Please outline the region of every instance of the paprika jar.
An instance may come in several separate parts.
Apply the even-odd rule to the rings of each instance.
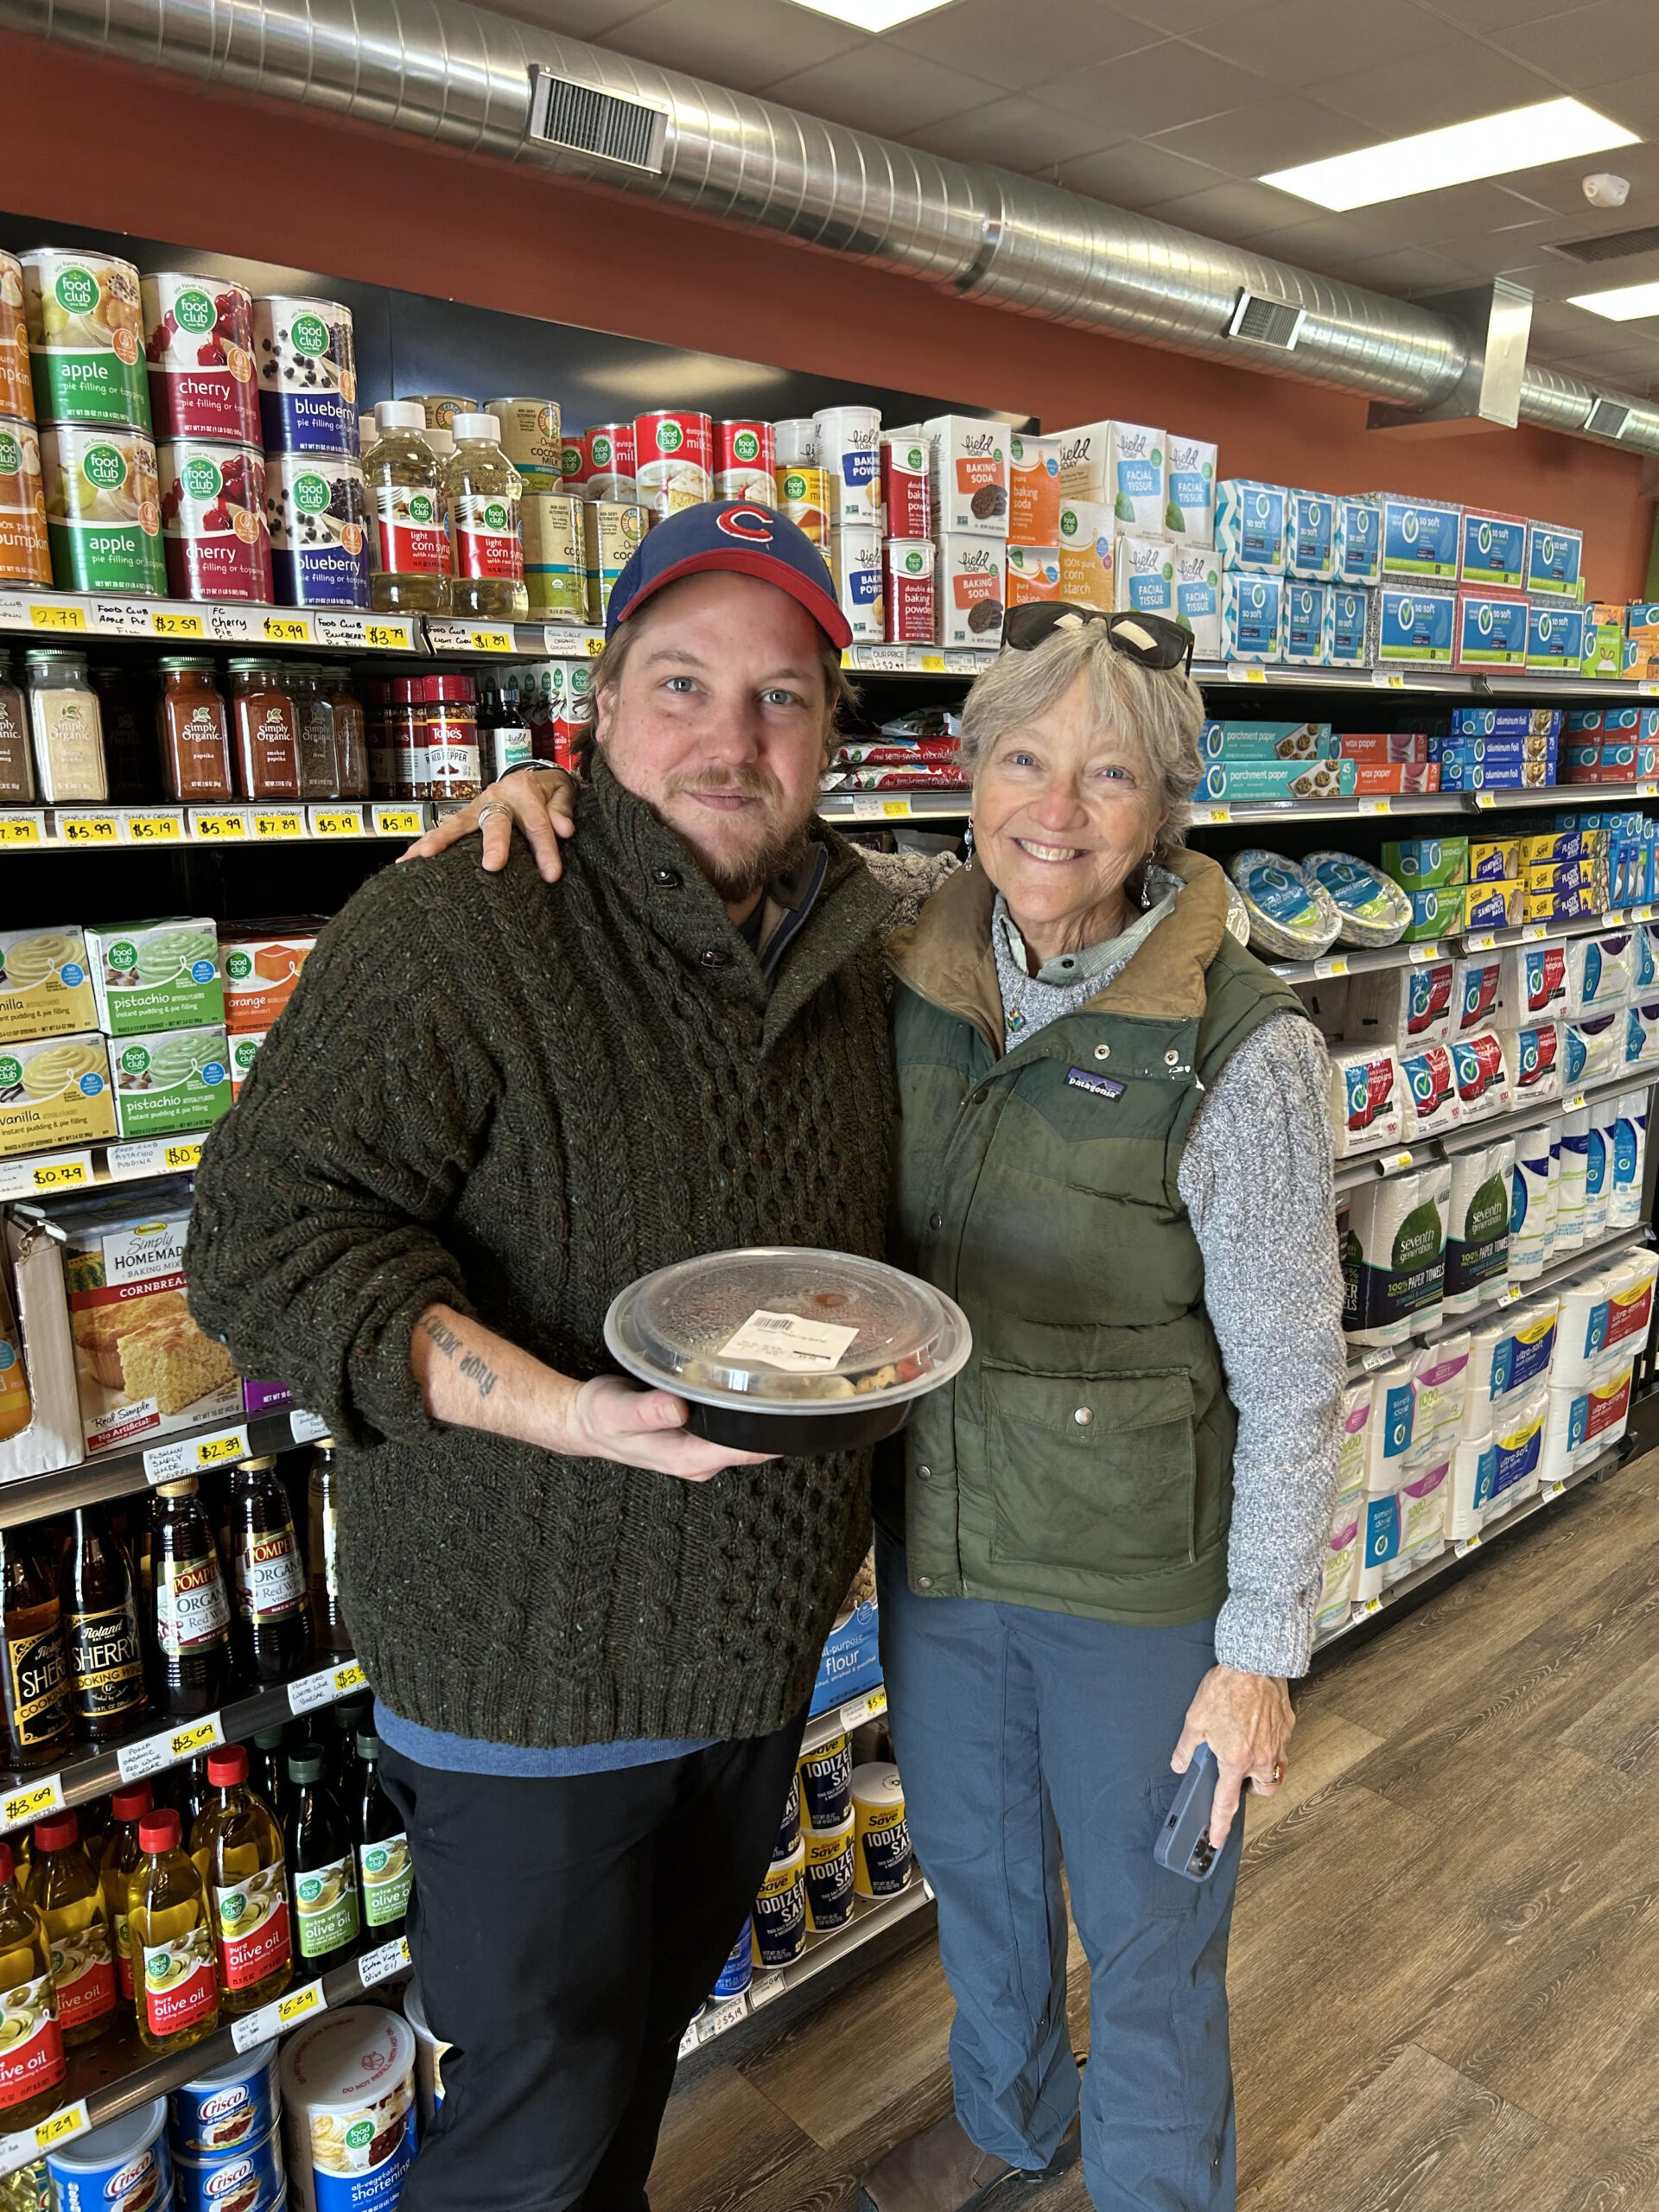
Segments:
[[[364,705],[352,690],[349,674],[327,669],[321,677],[323,690],[333,712],[339,795],[346,798],[367,798],[370,789],[366,718]]]
[[[297,721],[294,703],[283,683],[280,664],[273,659],[247,658],[231,660],[235,727],[237,776],[242,796],[252,799],[297,798],[300,794],[300,759]]]
[[[225,702],[213,683],[211,659],[164,657],[159,663],[163,683],[160,715],[163,781],[168,797],[186,800],[227,799],[232,794],[227,715]]]

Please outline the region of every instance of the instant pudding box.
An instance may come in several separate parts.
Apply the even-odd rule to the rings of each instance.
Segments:
[[[50,1209],[51,1224],[64,1241],[64,1265],[84,1436],[89,1455],[114,1451],[203,1424],[241,1419],[243,1395],[228,1351],[198,1331],[187,1309],[183,1254],[191,1205],[191,1185],[179,1179],[125,1199],[91,1198]]]

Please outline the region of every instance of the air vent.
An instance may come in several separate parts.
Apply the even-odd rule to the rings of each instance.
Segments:
[[[533,65],[530,136],[545,143],[647,172],[662,173],[667,117],[657,108],[597,91]]]
[[[1580,264],[1596,264],[1628,257],[1659,250],[1659,226],[1649,226],[1569,241],[1549,242],[1547,251]]]
[[[1631,410],[1627,407],[1606,397],[1598,397],[1581,428],[1586,434],[1617,441],[1622,435]]]
[[[1279,350],[1294,350],[1306,317],[1306,309],[1242,291],[1227,333],[1230,336]]]

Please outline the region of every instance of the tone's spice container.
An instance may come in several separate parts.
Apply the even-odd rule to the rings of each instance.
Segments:
[[[103,424],[149,430],[150,421],[143,347],[143,309],[138,273],[130,263],[117,257],[75,250],[41,249],[21,256],[36,418],[42,423]]]
[[[0,582],[51,585],[52,574],[39,434],[32,421],[0,415]]]
[[[34,420],[34,404],[22,265],[10,255],[0,251],[0,416]]]
[[[54,577],[60,588],[163,597],[167,595],[156,450],[147,429],[65,424],[42,429],[41,445],[48,528]]]

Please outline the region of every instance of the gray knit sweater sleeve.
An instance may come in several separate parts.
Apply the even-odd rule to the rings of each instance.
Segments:
[[[1178,1179],[1205,1266],[1205,1298],[1238,1416],[1227,1596],[1216,1629],[1217,1661],[1243,1671],[1291,1677],[1307,1670],[1323,1553],[1334,1499],[1344,1357],[1325,1047],[1312,1024],[1287,1012],[1266,1020],[1231,1055],[1192,1121]]]

